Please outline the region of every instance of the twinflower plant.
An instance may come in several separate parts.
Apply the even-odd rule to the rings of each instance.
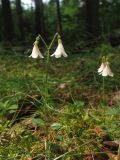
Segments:
[[[44,92],[42,96],[46,106],[48,106],[49,97],[50,97],[48,90],[49,89],[48,76],[48,72],[50,60],[50,56],[51,57],[55,56],[55,58],[60,58],[63,54],[63,57],[67,57],[68,56],[65,51],[64,47],[62,43],[62,40],[59,34],[57,33],[56,33],[53,38],[50,44],[48,46],[47,44],[44,39],[43,39],[41,35],[38,35],[36,38],[36,42],[35,40],[33,48],[32,53],[29,57],[36,58],[41,57],[39,58],[44,58],[46,66],[45,68],[46,72],[44,82],[43,80],[44,84],[45,88],[44,87]],[[47,51],[45,56],[44,57],[40,51],[39,47],[41,40],[43,44],[44,44]],[[50,51],[54,42],[56,39],[56,37],[58,41],[58,45],[57,48],[53,54],[50,54]]]
[[[102,58],[102,62],[99,68],[98,69],[99,76],[100,74],[103,78],[103,88],[102,86],[103,93],[102,91],[103,102],[105,102],[105,98],[106,100],[105,95],[105,77],[109,76],[113,77],[113,73],[112,72],[109,63],[110,65],[108,58],[108,57],[103,56]],[[104,118],[105,116],[105,106],[104,108]],[[105,118],[104,121],[105,123]]]

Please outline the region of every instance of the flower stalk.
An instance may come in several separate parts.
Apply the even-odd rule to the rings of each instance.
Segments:
[[[49,90],[49,85],[48,80],[49,76],[48,78],[49,73],[49,69],[50,59],[50,50],[55,40],[58,35],[58,33],[56,33],[53,38],[50,44],[48,46],[46,43],[43,39],[42,36],[40,36],[45,45],[47,50],[46,63],[46,68],[45,81],[45,92],[44,99],[46,106],[49,104],[49,97],[50,99]]]
[[[109,63],[108,57],[103,56],[102,58],[102,62],[100,68],[99,66],[98,71],[99,75],[102,75],[103,79],[103,88],[102,86],[103,90],[102,88],[103,92],[103,103],[105,100],[105,78],[106,76],[110,76],[113,77],[113,74],[110,68]]]
[[[56,58],[60,58],[63,54],[64,57],[67,57],[67,54],[65,52],[64,47],[63,47],[61,38],[59,34],[57,33],[56,32],[50,44],[48,46],[47,44],[40,34],[37,37],[35,42],[34,43],[34,48],[33,46],[32,54],[29,56],[33,58],[39,58],[37,57],[44,58],[42,54],[39,49],[38,44],[39,46],[40,40],[41,40],[43,44],[44,44],[47,51],[45,52],[47,53],[46,56],[46,62],[45,73],[44,86],[45,86],[43,98],[45,104],[47,107],[49,100],[50,97],[49,92],[49,85],[48,80],[49,76],[48,78],[49,73],[48,73],[49,71],[50,57],[55,56]],[[58,46],[55,52],[51,55],[50,56],[50,51],[53,44],[56,38],[58,39]]]
[[[105,97],[106,99],[105,94],[105,77],[109,76],[113,77],[113,74],[110,68],[109,63],[108,57],[103,56],[102,58],[102,62],[100,67],[98,68],[98,72],[100,76],[101,74],[103,78],[102,87],[102,95],[103,105],[105,102]],[[104,124],[105,122],[105,104],[104,106]]]

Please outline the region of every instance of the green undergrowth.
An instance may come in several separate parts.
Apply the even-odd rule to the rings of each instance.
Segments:
[[[74,160],[81,159],[85,160],[85,157],[98,154],[107,160],[109,158],[102,149],[101,146],[104,140],[108,141],[109,140],[114,141],[120,139],[120,131],[119,126],[120,118],[119,114],[120,110],[120,98],[119,94],[120,80],[119,61],[120,57],[119,52],[119,48],[111,49],[112,53],[110,56],[111,67],[114,74],[114,78],[108,77],[105,78],[105,96],[103,101],[102,81],[102,77],[98,75],[97,70],[101,62],[101,54],[99,54],[99,48],[82,52],[76,54],[70,54],[68,58],[55,59],[51,59],[51,63],[49,65],[49,73],[48,82],[49,88],[50,102],[47,106],[43,102],[42,96],[45,85],[45,60],[28,58],[29,55],[16,53],[12,54],[5,53],[1,51],[0,58],[0,159],[3,160],[46,160],[55,160],[59,159],[64,160]]]

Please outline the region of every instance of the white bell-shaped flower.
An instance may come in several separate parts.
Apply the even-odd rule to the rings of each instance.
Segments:
[[[32,54],[28,57],[36,58],[41,57],[39,58],[44,58],[42,54],[39,49],[38,44],[38,42],[35,42],[33,47]]]
[[[102,76],[109,76],[113,77],[113,74],[110,68],[109,63],[110,62],[106,62],[106,66],[105,67],[101,73]]]
[[[102,74],[102,72],[106,66],[106,63],[104,62],[103,61],[101,65],[98,69],[98,73],[101,74]]]
[[[63,54],[63,57],[68,57],[68,56],[65,51],[64,47],[60,39],[58,42],[58,46],[54,53],[50,56],[52,57],[55,56],[55,58],[60,58]]]

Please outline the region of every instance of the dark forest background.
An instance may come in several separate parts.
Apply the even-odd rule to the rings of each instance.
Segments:
[[[19,0],[1,0],[0,3],[0,42],[9,42],[15,44],[19,42],[22,42],[30,44],[38,34],[41,34],[45,40],[49,42],[50,38],[55,34],[53,33],[59,32],[62,36],[66,44],[71,45],[74,47],[82,47],[86,43],[92,45],[92,43],[96,44],[97,43],[104,40],[110,42],[113,46],[120,44],[120,0],[61,0],[63,1],[57,0],[51,0],[47,3],[45,3],[41,0],[30,0],[31,5],[27,5]]]

